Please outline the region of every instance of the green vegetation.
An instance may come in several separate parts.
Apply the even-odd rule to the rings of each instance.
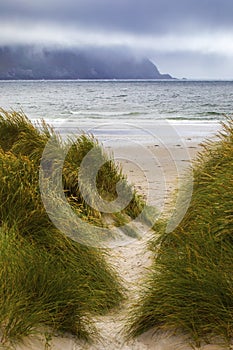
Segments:
[[[77,185],[79,169],[82,159],[93,148],[93,163],[99,157],[103,163],[97,177],[97,187],[100,194],[109,201],[117,196],[116,185],[120,179],[125,189],[132,193],[132,199],[127,207],[120,213],[111,213],[111,226],[125,224],[129,219],[137,216],[144,207],[143,201],[128,184],[120,169],[104,152],[99,144],[92,136],[82,135],[74,142],[70,139],[64,143],[50,127],[43,122],[36,128],[23,113],[0,111],[0,116],[0,266],[0,325],[2,333],[2,342],[19,341],[24,336],[37,332],[40,327],[49,327],[49,332],[69,332],[81,339],[90,340],[96,333],[92,320],[94,315],[104,314],[113,308],[117,307],[124,297],[124,291],[117,275],[105,260],[106,254],[105,250],[83,245],[69,238],[53,225],[42,203],[39,183],[40,165],[43,151],[48,141],[52,140],[51,146],[45,160],[48,172],[44,180],[49,182],[49,173],[55,170],[57,162],[52,159],[54,155],[53,146],[58,157],[69,149],[64,162],[62,171],[64,192],[73,212],[94,228],[85,234],[95,234],[96,227],[103,229],[109,226],[102,212],[95,210],[84,201]],[[59,208],[61,198],[54,193],[49,193]],[[70,225],[69,219],[64,214],[64,225]],[[79,226],[75,225],[75,230],[79,231]]]
[[[156,330],[170,330],[186,333],[197,344],[210,341],[212,337],[219,337],[228,343],[233,336],[233,200],[233,120],[229,119],[223,126],[223,131],[219,133],[217,142],[210,141],[206,142],[203,150],[199,155],[193,165],[194,185],[191,203],[181,223],[171,232],[166,232],[167,222],[159,222],[155,228],[156,232],[155,237],[150,245],[155,255],[150,274],[147,278],[138,303],[132,311],[129,320],[128,333],[132,338],[152,328]]]
[[[8,112],[0,108],[0,146],[5,153],[9,151],[15,155],[25,156],[38,167],[37,172],[38,172],[42,154],[47,143],[50,139],[50,148],[47,152],[46,156],[49,169],[55,173],[58,162],[62,163],[63,170],[62,174],[64,191],[68,200],[76,212],[85,220],[92,222],[96,225],[106,227],[106,214],[92,207],[91,202],[95,199],[93,185],[84,179],[82,184],[85,188],[85,191],[90,193],[90,203],[84,200],[80,190],[79,171],[81,163],[88,153],[88,164],[90,173],[95,164],[103,164],[96,175],[96,186],[99,195],[107,201],[111,201],[117,198],[117,182],[121,182],[123,190],[131,199],[127,206],[121,211],[108,216],[108,220],[115,226],[123,226],[139,215],[145,207],[144,201],[128,183],[126,178],[122,173],[122,169],[106,154],[101,146],[93,136],[83,134],[76,138],[70,138],[64,144],[59,135],[55,133],[53,129],[43,121],[35,127],[22,112]],[[142,218],[145,222],[150,223],[149,207],[148,210],[148,216],[146,209]],[[137,237],[136,232],[129,234]],[[120,214],[121,220],[118,219]],[[54,163],[54,156],[56,158]],[[66,155],[64,160],[64,154]]]

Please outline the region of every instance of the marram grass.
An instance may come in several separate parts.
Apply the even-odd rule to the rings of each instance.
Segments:
[[[156,224],[156,236],[150,244],[154,254],[154,259],[150,273],[141,292],[140,299],[132,311],[128,321],[127,332],[130,337],[135,337],[150,329],[184,332],[197,344],[210,341],[212,337],[223,340],[229,343],[233,336],[233,199],[233,120],[229,119],[223,126],[223,130],[219,133],[217,142],[210,141],[206,142],[203,150],[193,164],[194,185],[191,203],[182,221],[172,232],[166,233],[166,222]]]
[[[67,199],[84,220],[88,217],[88,221],[98,226],[106,226],[105,213],[95,209],[91,204],[95,198],[92,184],[84,179],[84,186],[90,198],[89,203],[84,199],[80,190],[79,172],[81,163],[85,156],[89,153],[89,161],[90,171],[95,163],[102,163],[96,177],[96,188],[101,197],[107,201],[111,201],[117,198],[116,184],[121,181],[123,188],[123,193],[127,193],[131,199],[127,206],[121,212],[121,221],[119,221],[119,216],[114,213],[108,215],[108,219],[116,226],[123,226],[139,215],[145,207],[144,201],[128,183],[126,178],[123,174],[121,168],[114,162],[113,158],[109,157],[98,142],[93,136],[83,134],[75,138],[70,138],[65,142],[62,141],[59,134],[55,133],[53,129],[43,121],[37,124],[37,129],[23,112],[10,112],[0,109],[0,146],[4,152],[10,152],[17,156],[25,156],[37,166],[38,171],[44,149],[49,140],[52,140],[51,146],[46,155],[48,159],[52,157],[49,166],[53,171],[56,166],[53,157],[62,157],[67,151],[63,166],[63,186]],[[150,224],[149,207],[142,220]],[[130,235],[137,236],[136,232],[130,232]],[[63,163],[63,158],[58,160]]]
[[[63,253],[65,260],[61,259],[52,252],[50,253],[47,249],[37,246],[34,242],[22,237],[17,230],[16,226],[9,229],[6,225],[2,225],[0,233],[0,245],[1,249],[0,262],[1,267],[0,272],[0,321],[2,329],[2,342],[4,343],[9,340],[18,341],[21,337],[36,333],[41,326],[50,326],[50,333],[59,332],[68,332],[73,334],[79,338],[88,339],[95,330],[92,324],[89,307],[86,305],[88,296],[84,271],[78,271],[78,264],[73,261],[73,267],[67,253]]]
[[[63,180],[64,192],[73,211],[93,227],[93,233],[96,226],[103,228],[108,226],[104,213],[94,209],[84,201],[77,185],[79,168],[82,160],[89,151],[94,148],[95,154],[103,160],[103,165],[98,173],[97,179],[98,189],[101,195],[107,200],[113,200],[116,196],[116,183],[121,180],[127,191],[131,191],[132,199],[127,207],[119,213],[112,213],[111,221],[118,227],[138,215],[145,205],[143,201],[128,184],[120,169],[115,164],[113,160],[107,157],[102,148],[92,136],[82,135],[74,142],[69,140],[64,143],[56,133],[47,125],[43,122],[36,128],[22,112],[8,112],[1,109],[0,114],[0,263],[0,325],[3,343],[19,341],[25,336],[36,333],[41,326],[49,327],[51,334],[58,332],[67,332],[73,334],[80,339],[89,340],[97,335],[93,322],[93,316],[103,314],[114,308],[118,307],[124,296],[124,291],[119,278],[114,270],[106,261],[106,251],[100,249],[83,245],[69,238],[55,227],[51,221],[42,203],[39,182],[39,168],[44,148],[49,140],[53,140],[57,152],[62,155],[69,146],[69,150],[63,165]],[[48,169],[52,171],[56,165],[49,157],[45,160]]]

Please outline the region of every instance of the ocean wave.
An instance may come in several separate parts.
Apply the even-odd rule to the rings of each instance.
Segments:
[[[165,119],[171,120],[175,120],[186,121],[186,120],[193,121],[212,120],[211,121],[217,120],[218,121],[223,119],[224,115],[223,113],[210,114],[206,113],[202,113],[197,116],[196,115],[188,116],[170,116]],[[163,119],[162,117],[161,119]]]
[[[203,112],[199,114],[199,117],[202,118],[216,119],[218,120],[223,119],[224,115],[224,113],[223,112],[211,111],[206,111],[208,112]]]
[[[211,115],[216,116],[214,115],[221,116],[224,114],[219,112],[213,111],[207,111],[209,112],[204,113],[206,112],[202,113],[203,115],[208,114],[206,115]]]
[[[72,115],[86,116],[85,117],[87,118],[100,119],[104,117],[115,117],[134,116],[138,116],[148,114],[148,112],[143,111],[139,112],[141,111],[82,111],[84,110],[78,111],[72,111],[72,110],[68,112]]]

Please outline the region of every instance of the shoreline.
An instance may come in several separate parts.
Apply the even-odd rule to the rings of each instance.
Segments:
[[[106,119],[79,118],[78,120],[70,118],[66,119],[48,119],[44,120],[49,124],[64,137],[76,135],[85,132],[93,135],[106,146],[118,147],[120,143],[121,145],[128,146],[130,142],[134,143],[138,143],[146,145],[150,145],[154,143],[158,143],[166,145],[171,145],[178,142],[178,140],[183,143],[191,141],[195,143],[201,143],[204,139],[213,137],[220,128],[222,120],[214,120],[162,119],[132,119],[128,118],[127,120],[113,118],[112,120]]]

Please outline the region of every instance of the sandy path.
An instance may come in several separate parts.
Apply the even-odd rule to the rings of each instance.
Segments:
[[[185,340],[185,338],[177,337],[167,334],[155,335],[150,331],[137,339],[126,342],[122,333],[123,326],[127,316],[128,309],[135,300],[140,285],[150,265],[151,259],[151,254],[145,247],[151,233],[149,232],[144,235],[140,241],[135,241],[130,244],[116,247],[110,251],[109,260],[123,279],[125,285],[128,290],[128,301],[117,311],[107,316],[101,317],[96,321],[96,325],[100,332],[101,340],[98,344],[86,345],[75,342],[72,338],[54,338],[50,349],[59,350],[79,350],[83,349],[90,350],[180,350],[190,350],[192,349]],[[150,196],[150,203],[155,205],[164,209],[167,205],[171,193],[178,185],[179,178],[190,163],[190,159],[194,157],[198,149],[198,145],[193,143],[190,139],[185,148],[181,145],[171,145],[169,149],[156,145],[147,145],[147,152],[139,153],[135,153],[134,149],[129,149],[120,148],[121,162],[130,182],[134,183],[139,193],[146,197]],[[17,350],[39,350],[44,349],[44,344],[38,340],[31,340],[28,344],[18,347]],[[204,350],[219,350],[224,348],[213,345],[207,345],[202,348]]]

